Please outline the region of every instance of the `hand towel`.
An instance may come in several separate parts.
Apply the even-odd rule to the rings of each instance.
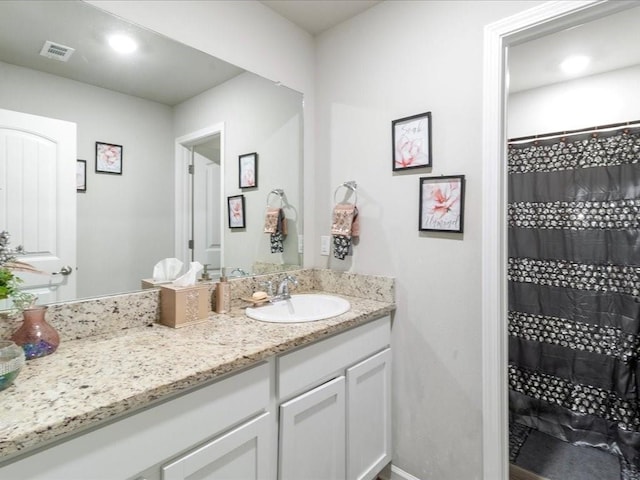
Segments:
[[[284,239],[287,234],[287,220],[282,209],[273,207],[268,207],[265,217],[265,221],[264,232],[270,234],[270,247],[271,253],[284,252],[284,244],[283,246]]]
[[[352,238],[359,236],[360,230],[360,225],[358,215],[358,210],[356,206],[352,204],[339,204],[334,207],[333,214],[333,219],[331,232],[333,236],[334,252],[334,257],[338,259],[342,260],[348,255],[352,255]]]

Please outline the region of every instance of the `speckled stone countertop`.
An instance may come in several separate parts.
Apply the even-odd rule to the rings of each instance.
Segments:
[[[62,342],[55,354],[28,362],[12,386],[0,393],[0,463],[38,447],[144,407],[157,400],[177,394],[223,375],[246,367],[299,346],[308,344],[391,313],[396,306],[388,295],[378,295],[374,293],[368,298],[339,294],[351,302],[350,312],[327,320],[294,324],[280,324],[255,321],[243,315],[245,303],[234,299],[232,311],[227,314],[213,314],[203,323],[176,329],[153,323],[122,328]],[[309,288],[304,291],[336,293],[330,276],[313,272],[313,287],[326,287],[321,289]],[[364,284],[369,287],[387,289],[365,279]],[[393,281],[389,289],[393,297]],[[372,293],[367,288],[359,292]]]

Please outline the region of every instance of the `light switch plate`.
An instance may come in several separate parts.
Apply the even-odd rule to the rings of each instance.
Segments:
[[[330,255],[330,236],[321,236],[321,243],[320,254],[326,256]]]

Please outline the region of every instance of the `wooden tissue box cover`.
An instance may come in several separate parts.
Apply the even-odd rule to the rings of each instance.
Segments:
[[[156,281],[152,279],[142,279],[141,282],[141,289],[157,288],[164,285],[170,284],[173,282],[171,281]]]
[[[211,301],[208,284],[185,287],[171,286],[160,286],[160,323],[174,328],[178,328],[206,321],[211,310]]]

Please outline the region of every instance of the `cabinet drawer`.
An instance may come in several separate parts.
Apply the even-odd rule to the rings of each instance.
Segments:
[[[310,345],[296,351],[278,357],[278,392],[280,400],[285,400],[329,379],[337,373],[390,345],[390,317],[386,316],[379,319]]]
[[[162,468],[162,480],[184,480],[196,478],[218,478],[222,479],[239,478],[246,480],[257,480],[267,478],[270,461],[268,455],[269,449],[266,443],[273,441],[270,435],[270,413],[265,413],[259,417],[250,421],[190,452]]]

